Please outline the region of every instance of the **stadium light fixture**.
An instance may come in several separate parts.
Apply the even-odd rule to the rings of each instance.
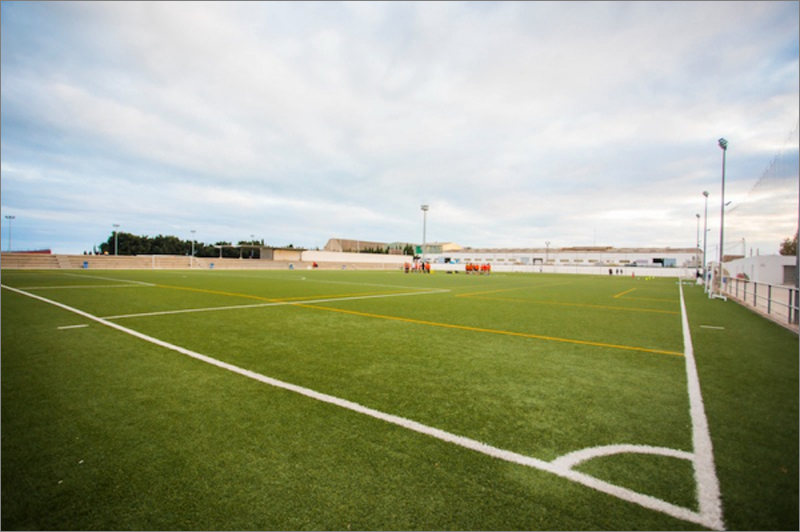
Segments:
[[[5,218],[9,220],[8,239],[8,250],[10,253],[12,246],[11,248],[12,236],[12,222],[15,218],[15,216],[13,215],[5,215]]]
[[[696,249],[699,250],[700,243],[699,240],[699,227],[700,215],[698,212],[696,215]],[[699,263],[699,259],[696,255],[696,264],[699,268],[698,261]]]
[[[427,213],[429,209],[429,205],[424,204],[420,206],[423,213],[423,232],[422,255],[422,262],[425,263],[426,243],[426,221]]]
[[[724,220],[725,198],[725,185],[726,157],[728,142],[725,138],[721,138],[718,141],[718,146],[723,150],[722,165],[721,194],[721,211],[720,228],[719,251],[720,285],[720,291],[722,290],[723,274],[724,242]]]
[[[114,228],[115,246],[115,251],[114,255],[117,256],[118,254],[118,228],[121,226],[118,224],[112,224],[115,229]]]

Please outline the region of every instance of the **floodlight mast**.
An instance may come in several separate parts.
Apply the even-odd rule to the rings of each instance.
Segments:
[[[424,204],[420,206],[423,213],[423,232],[422,255],[422,262],[425,263],[426,245],[426,221],[427,213],[429,209],[429,205]]]
[[[9,226],[8,235],[9,233],[8,241],[9,239],[8,246],[8,251],[10,252],[12,248],[11,244],[12,240],[12,222],[15,218],[15,215],[5,215],[5,218],[9,220]]]
[[[699,252],[700,243],[699,238],[699,229],[700,213],[696,214],[696,224],[697,228],[696,241],[696,248]],[[699,256],[698,258],[697,255],[695,256],[696,260],[695,262],[697,267],[699,268]],[[699,270],[698,268],[698,272],[699,274]]]
[[[720,227],[719,252],[719,283],[720,293],[722,292],[723,272],[724,244],[724,220],[725,198],[725,183],[726,161],[726,157],[728,142],[725,138],[720,138],[718,141],[718,146],[723,150],[722,167],[721,192],[721,204]]]
[[[195,238],[194,236],[196,232],[196,230],[189,230],[192,234],[192,248],[190,262],[190,268],[194,268],[194,264],[195,244]]]
[[[121,226],[118,224],[113,224],[114,229],[115,243],[115,251],[114,255],[117,256],[118,254],[118,228]]]

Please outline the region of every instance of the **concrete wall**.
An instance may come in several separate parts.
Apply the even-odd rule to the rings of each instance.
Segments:
[[[2,253],[2,269],[88,269],[92,270],[165,269],[211,269],[211,263],[214,269],[280,269],[289,267],[289,263],[285,261],[271,261],[250,259],[216,258],[196,258],[192,260],[190,256],[156,255],[122,256],[104,255],[68,255],[62,254],[52,255],[12,254]]]
[[[412,260],[409,256],[395,255],[329,252],[321,251],[302,251],[301,260],[267,260],[219,258],[191,258],[187,256],[151,256],[53,255],[2,254],[2,269],[82,269],[85,261],[89,269],[288,269],[309,269],[314,261],[323,269],[401,269],[403,264]],[[591,266],[583,264],[557,265],[539,263],[531,264],[520,264],[509,261],[492,261],[492,272],[557,273],[600,275],[609,275],[609,268],[617,275],[616,270],[621,270],[620,275],[642,277],[674,277],[695,278],[695,268],[630,267],[612,266]],[[432,270],[440,272],[452,271],[465,272],[465,263],[432,263]]]
[[[405,262],[409,262],[413,259],[410,256],[398,255],[358,253],[323,251],[314,251],[310,250],[302,252],[302,261],[308,263],[314,262],[323,263],[330,262],[339,263],[362,264],[377,264],[396,265],[399,269]]]
[[[796,257],[792,256],[770,255],[763,255],[739,259],[724,263],[725,268],[732,277],[736,277],[741,274],[746,275],[749,280],[761,283],[776,285],[784,285],[784,266],[789,266],[794,267],[796,264]],[[794,285],[794,280],[792,277],[790,284]]]
[[[302,250],[278,249],[274,249],[273,260],[286,261],[302,261]]]

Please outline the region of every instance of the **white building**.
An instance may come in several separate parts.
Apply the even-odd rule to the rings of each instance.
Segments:
[[[478,249],[466,248],[460,251],[453,251],[429,254],[428,258],[435,264],[445,264],[488,263],[494,266],[503,265],[509,266],[576,267],[590,266],[597,267],[613,267],[690,268],[698,267],[702,260],[702,250],[693,248],[620,248],[590,247],[548,248],[528,249]]]
[[[766,255],[756,256],[738,259],[724,263],[725,268],[730,276],[744,278],[756,282],[777,285],[795,286],[796,256]]]
[[[462,248],[455,243],[427,243],[425,257],[434,270],[459,272],[464,271],[466,264],[490,264],[493,271],[542,273],[620,274],[677,277],[694,277],[702,261],[702,249],[693,248],[620,248],[594,246],[588,247],[495,249],[489,248]],[[398,264],[412,259],[408,256],[379,255],[348,253],[341,253],[346,250],[356,251],[364,241],[331,239],[323,252],[304,251],[303,261],[336,262],[344,260],[344,255],[348,255],[350,261],[360,263],[375,262]],[[372,246],[380,248],[388,245],[369,241]],[[416,252],[421,254],[420,246],[414,245]]]

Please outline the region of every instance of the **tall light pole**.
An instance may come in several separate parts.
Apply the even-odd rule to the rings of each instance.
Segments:
[[[800,323],[800,248],[800,243],[798,243],[798,239],[800,236],[800,186],[798,186],[798,228],[795,237],[795,254],[796,258],[795,271],[795,285],[794,308],[794,316],[793,323],[796,324]],[[800,185],[800,175],[798,181],[798,185]]]
[[[194,261],[195,247],[195,236],[194,236],[196,232],[195,230],[189,230],[192,234],[192,247],[190,263],[190,268],[193,268]]]
[[[699,226],[700,214],[696,214],[697,229],[696,238],[696,249],[699,251],[700,244],[699,239]],[[696,256],[696,266],[700,267],[699,266],[699,257]]]
[[[800,185],[798,187],[798,229],[796,235],[796,246],[795,253],[796,257],[795,274],[795,290],[794,313],[794,323],[796,324],[800,323],[800,248],[800,244],[797,240],[800,236]],[[800,184],[800,175],[798,179]]]
[[[5,218],[9,220],[9,224],[8,237],[9,240],[8,245],[8,249],[9,253],[11,251],[12,233],[12,222],[15,218],[15,216],[13,215],[5,215]]]
[[[703,254],[703,280],[704,292],[707,292],[708,277],[706,267],[707,269],[707,260],[706,256],[707,242],[707,219],[708,203],[709,191],[703,191],[703,195],[705,198],[704,223]]]
[[[551,242],[549,241],[547,241],[545,242],[546,246],[546,259],[545,263],[546,265],[549,261],[549,246]]]
[[[723,270],[724,246],[724,220],[725,198],[725,183],[726,157],[728,142],[725,138],[719,138],[718,143],[719,147],[723,150],[722,167],[721,194],[720,236],[719,243],[719,265],[720,271],[719,273],[720,291],[722,291]]]
[[[427,213],[429,209],[429,205],[424,204],[420,206],[423,213],[423,233],[422,256],[422,262],[425,263],[426,241],[426,221]]]
[[[118,254],[118,228],[121,226],[118,224],[113,224],[114,229],[115,245],[115,251],[114,255],[117,256]]]

